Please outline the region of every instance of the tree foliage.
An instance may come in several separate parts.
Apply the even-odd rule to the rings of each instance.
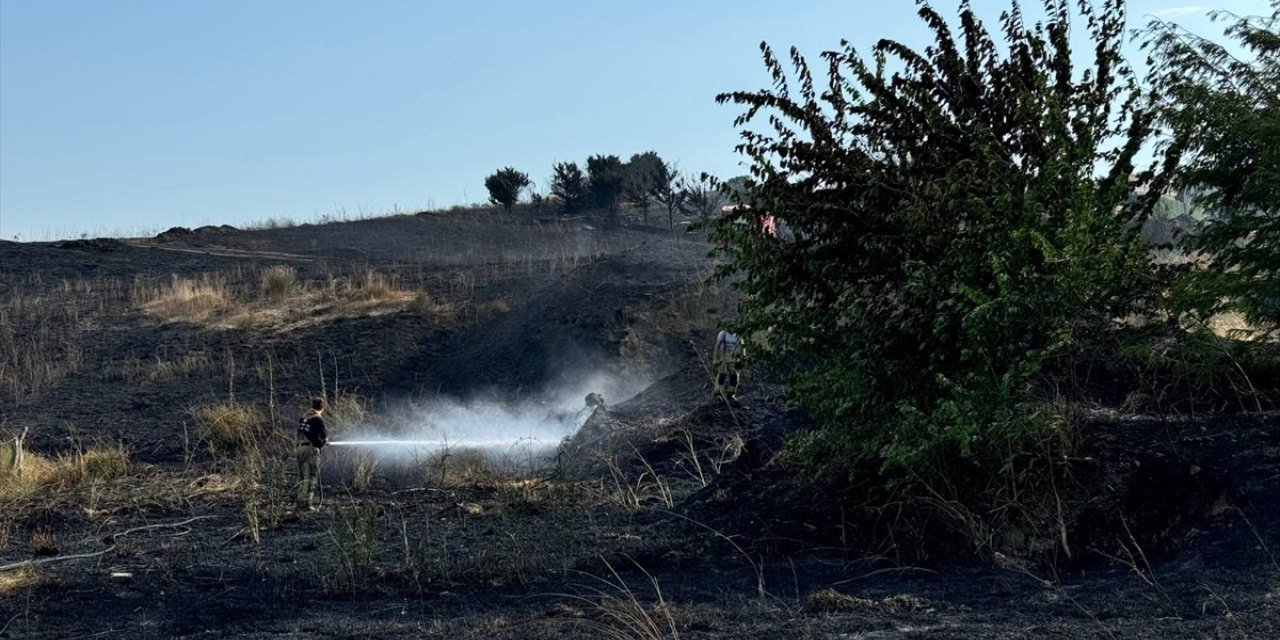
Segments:
[[[1179,281],[1177,300],[1184,310],[1206,317],[1223,310],[1238,310],[1259,327],[1280,330],[1280,2],[1274,2],[1270,17],[1240,17],[1218,11],[1213,17],[1230,22],[1225,35],[1236,41],[1235,54],[1227,47],[1157,19],[1148,26],[1146,45],[1152,53],[1152,85],[1160,87],[1161,122],[1168,128],[1170,146],[1187,152],[1177,176],[1179,188],[1195,191],[1197,203],[1215,214],[1186,245],[1203,253],[1212,263],[1196,268]]]
[[[624,194],[627,200],[640,209],[647,226],[647,220],[648,210],[654,202],[654,191],[662,172],[665,168],[663,161],[654,150],[632,155],[626,166],[626,179],[624,187]]]
[[[502,205],[508,214],[509,214],[519,198],[520,192],[531,184],[528,175],[511,167],[505,167],[488,176],[485,180],[485,185],[492,203]]]
[[[562,162],[554,165],[551,186],[551,194],[561,202],[563,214],[571,215],[579,212],[587,205],[589,195],[587,178],[577,164],[573,162]]]
[[[1147,249],[1136,233],[1166,184],[1173,157],[1141,178],[1153,187],[1145,197],[1130,198],[1136,153],[1150,139],[1152,118],[1144,109],[1138,82],[1119,54],[1126,20],[1122,2],[1044,0],[1045,20],[1028,26],[1017,4],[1001,16],[996,37],[963,2],[955,29],[927,3],[917,10],[935,40],[920,50],[888,39],[877,42],[866,59],[847,43],[824,54],[826,83],[818,84],[807,61],[793,48],[789,73],[766,43],[760,46],[774,85],[769,89],[721,94],[717,101],[742,105],[740,153],[752,163],[742,207],[715,224],[713,233],[730,260],[722,271],[744,294],[736,327],[755,344],[756,355],[805,363],[792,380],[792,394],[822,426],[790,442],[791,454],[809,463],[847,465],[853,456],[876,456],[886,466],[925,472],[945,454],[1007,455],[1047,425],[1029,405],[1044,361],[1132,310],[1146,290]],[[751,219],[763,210],[773,213],[791,230],[784,242],[761,233]],[[1074,56],[1069,41],[1083,34],[1092,44],[1088,56]]]
[[[626,167],[619,157],[615,155],[594,155],[587,158],[587,168],[589,180],[589,188],[593,205],[605,210],[610,217],[615,217],[619,209],[624,187],[627,177]]]

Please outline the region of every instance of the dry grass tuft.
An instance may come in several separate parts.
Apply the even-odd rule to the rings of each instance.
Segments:
[[[278,300],[282,299],[291,293],[297,285],[297,270],[291,266],[285,265],[275,265],[265,270],[262,275],[260,290],[263,296],[272,300]]]
[[[193,408],[191,412],[201,429],[200,436],[208,445],[214,454],[238,451],[256,445],[264,435],[265,421],[260,410],[254,405],[233,400],[227,400]]]
[[[611,577],[607,578],[592,576],[597,584],[580,586],[586,593],[579,595],[564,594],[583,604],[592,613],[591,617],[566,620],[568,624],[584,628],[600,637],[616,640],[680,640],[679,626],[670,605],[664,597],[658,582],[651,574],[633,560],[631,561],[647,578],[654,594],[654,604],[647,604],[633,588],[625,581],[614,567],[606,559],[605,563]]]
[[[60,455],[52,459],[30,452],[24,452],[17,467],[0,470],[0,502],[8,502],[25,498],[43,488],[71,489],[121,477],[129,473],[132,465],[129,451],[124,445],[116,443],[96,446],[86,449]],[[0,445],[0,460],[13,460],[13,442]]]
[[[131,467],[130,453],[123,444],[102,445],[68,454],[60,454],[53,465],[52,472],[49,476],[50,483],[63,487],[83,486],[97,481],[109,480],[126,475]]]
[[[426,292],[418,292],[413,298],[409,306],[409,310],[423,316],[440,320],[453,320],[458,314],[458,308],[453,304],[446,301],[439,301]]]
[[[28,591],[45,583],[48,578],[47,574],[34,567],[24,567],[14,570],[0,573],[0,599],[7,598],[22,592]]]
[[[165,320],[184,320],[188,321],[201,319],[230,305],[232,297],[227,285],[223,282],[212,280],[197,280],[175,277],[171,282],[145,294],[141,307],[148,313]]]
[[[417,474],[423,484],[436,487],[450,487],[484,485],[491,485],[504,480],[503,476],[493,468],[491,459],[485,452],[474,449],[452,449],[446,448],[427,455],[418,461],[416,466]]]
[[[345,391],[335,391],[326,400],[325,417],[332,435],[339,433],[347,427],[365,422],[369,418],[370,412],[359,395]],[[300,403],[301,408],[306,406],[308,402],[304,401]]]
[[[36,529],[31,536],[31,545],[32,553],[37,556],[55,556],[61,551],[56,537],[49,529]]]
[[[369,268],[357,276],[352,278],[351,288],[346,297],[352,300],[374,301],[393,300],[405,297],[408,293],[399,288],[394,280],[373,269]]]

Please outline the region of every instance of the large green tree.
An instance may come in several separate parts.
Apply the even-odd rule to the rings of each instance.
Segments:
[[[1152,84],[1161,88],[1158,98],[1162,123],[1167,126],[1168,142],[1174,149],[1185,149],[1186,158],[1177,175],[1178,187],[1196,193],[1196,203],[1212,214],[1184,246],[1205,256],[1178,282],[1176,302],[1203,319],[1222,310],[1239,310],[1260,329],[1280,331],[1280,2],[1273,2],[1271,16],[1245,17],[1219,12],[1213,17],[1228,21],[1227,36],[1234,42],[1228,47],[1163,21],[1152,22],[1147,32],[1153,65]]]
[[[744,294],[736,327],[756,345],[755,354],[804,364],[792,380],[792,396],[811,411],[821,427],[793,439],[789,450],[800,460],[844,466],[854,457],[873,456],[885,466],[926,471],[944,456],[983,453],[995,467],[1022,443],[1046,434],[1051,426],[1032,407],[1036,379],[1047,359],[1128,313],[1146,290],[1147,249],[1137,232],[1167,182],[1163,168],[1140,177],[1153,188],[1142,198],[1130,198],[1136,156],[1151,137],[1151,123],[1136,79],[1120,54],[1126,21],[1123,1],[1043,1],[1046,16],[1029,26],[1017,4],[1001,15],[995,37],[965,1],[954,26],[925,2],[917,10],[934,39],[924,48],[881,39],[865,58],[850,43],[823,54],[826,74],[822,84],[798,50],[790,50],[790,72],[766,44],[761,45],[772,88],[722,94],[717,100],[742,106],[740,152],[751,164],[742,207],[716,224],[713,232],[730,262],[721,270]],[[763,234],[753,220],[762,209],[774,213],[789,230],[785,241]],[[1088,40],[1088,53],[1074,54],[1069,43]]]

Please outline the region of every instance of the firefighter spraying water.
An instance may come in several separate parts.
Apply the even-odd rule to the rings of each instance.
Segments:
[[[329,444],[326,426],[323,418],[324,400],[316,397],[311,404],[311,411],[300,420],[297,429],[297,443],[293,452],[299,471],[300,478],[296,503],[299,510],[315,510],[312,500],[319,478],[320,451]]]
[[[431,450],[445,450],[453,448],[484,449],[510,448],[523,446],[536,447],[542,446],[551,447],[559,445],[563,438],[541,437],[533,435],[526,435],[517,437],[501,438],[476,438],[472,437],[403,439],[389,438],[373,438],[327,441],[326,446],[382,448],[401,448]],[[547,416],[546,421],[552,423],[562,423],[569,427],[568,437],[572,437],[596,412],[606,410],[605,400],[600,393],[592,392],[585,397],[584,407],[571,414],[551,415]]]

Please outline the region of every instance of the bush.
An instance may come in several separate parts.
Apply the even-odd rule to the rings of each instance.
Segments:
[[[793,397],[817,418],[821,430],[792,439],[789,455],[813,467],[846,469],[867,456],[917,477],[942,473],[950,456],[979,454],[993,472],[1009,464],[1022,445],[1053,434],[1053,421],[1035,409],[1034,383],[1046,359],[1136,311],[1149,294],[1147,247],[1137,233],[1168,181],[1164,171],[1141,176],[1152,187],[1145,197],[1133,197],[1129,182],[1137,152],[1150,137],[1151,115],[1139,108],[1140,90],[1120,54],[1126,16],[1113,2],[1096,12],[1081,2],[1082,21],[1063,3],[1046,1],[1047,20],[1029,28],[1015,9],[1001,17],[1003,43],[997,44],[967,4],[961,8],[958,33],[927,4],[918,11],[937,41],[921,52],[889,40],[878,42],[868,62],[851,47],[826,53],[828,84],[819,92],[807,62],[792,49],[793,78],[762,44],[775,89],[723,94],[717,100],[745,106],[741,152],[753,162],[738,210],[713,224],[713,235],[731,261],[720,271],[745,293],[736,327],[764,358],[804,363],[792,382]],[[1089,68],[1079,73],[1069,44],[1072,28],[1085,30],[1096,51]],[[760,211],[772,212],[790,230],[783,241],[761,231]],[[764,111],[773,126],[747,128]],[[902,71],[887,75],[887,57]]]
[[[264,296],[270,299],[277,300],[283,298],[293,291],[297,283],[297,273],[295,267],[284,265],[277,265],[269,268],[263,272],[261,280],[261,291]]]
[[[485,179],[485,186],[490,196],[490,203],[502,205],[508,216],[518,200],[520,192],[531,184],[528,175],[510,167],[506,167],[495,172]]]

